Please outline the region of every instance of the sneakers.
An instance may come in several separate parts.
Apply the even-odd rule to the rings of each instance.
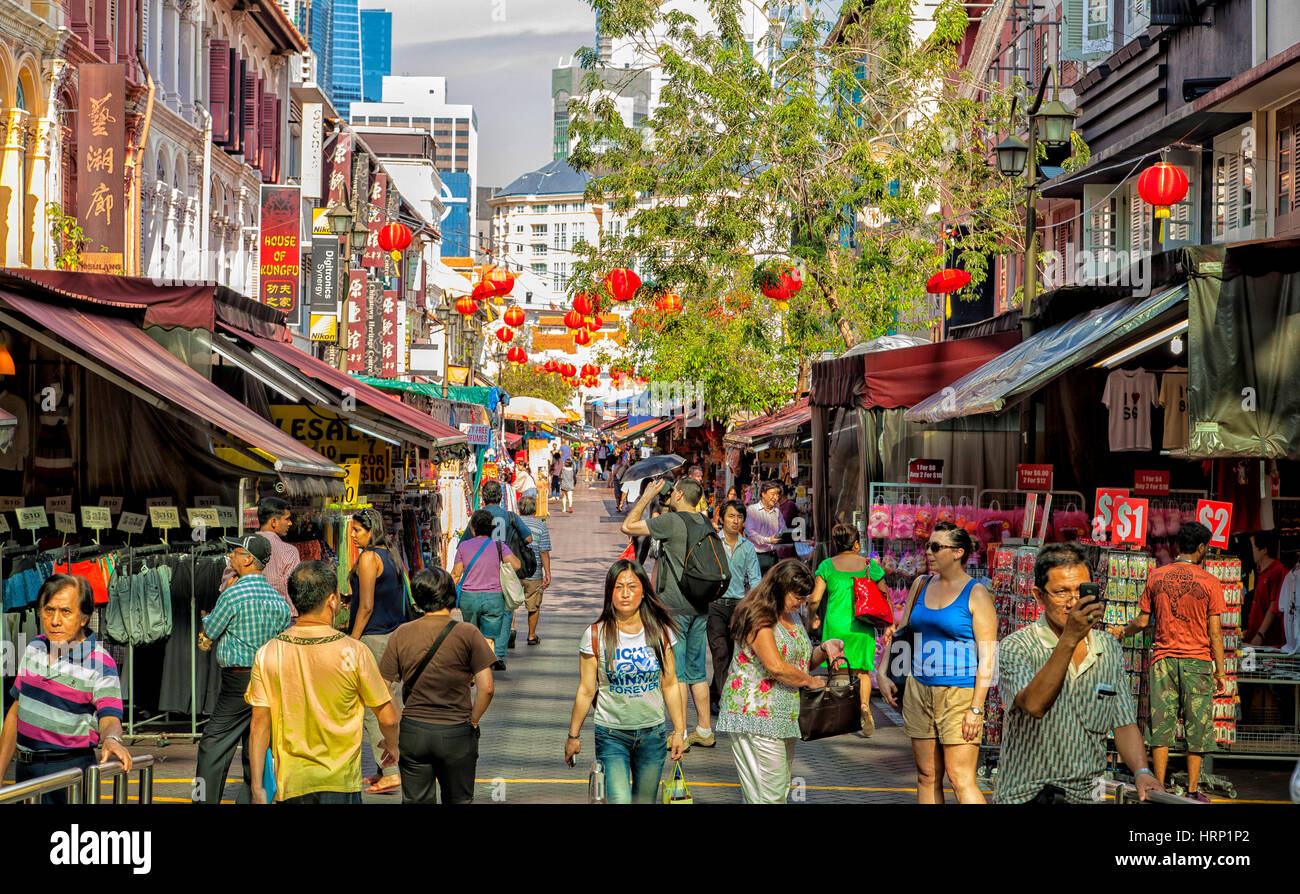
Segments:
[[[1203,792],[1198,790],[1197,792],[1188,792],[1187,797],[1204,804],[1211,804],[1211,798]]]
[[[687,749],[695,745],[702,747],[711,748],[716,746],[716,735],[711,731],[707,737],[700,735],[697,730],[692,730],[686,738],[685,745]]]

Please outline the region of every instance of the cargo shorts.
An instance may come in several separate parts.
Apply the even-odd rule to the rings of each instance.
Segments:
[[[1154,747],[1172,747],[1175,743],[1177,719],[1182,716],[1188,753],[1197,754],[1211,753],[1217,750],[1213,724],[1213,662],[1201,659],[1166,657],[1154,663],[1150,670],[1150,692],[1151,732],[1149,744]]]

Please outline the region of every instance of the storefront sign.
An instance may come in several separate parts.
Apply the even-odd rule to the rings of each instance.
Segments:
[[[348,373],[366,373],[365,356],[366,314],[366,272],[352,269],[349,273],[348,293],[346,303],[347,323]]]
[[[460,430],[467,435],[467,443],[472,446],[487,446],[490,440],[491,432],[490,426],[485,425],[464,423],[459,426]]]
[[[1052,490],[1054,474],[1054,467],[1050,464],[1017,464],[1017,490],[1026,491],[1048,491]]]
[[[498,478],[499,474],[499,468],[497,463],[492,462],[483,464],[481,480],[494,480]]]
[[[48,497],[45,502],[45,509],[47,513],[64,512],[71,512],[72,508],[72,495],[65,495]]]
[[[322,197],[324,107],[322,103],[313,103],[303,102],[301,106],[302,134],[301,143],[300,166],[303,195],[304,199],[318,199]]]
[[[337,237],[328,236],[312,240],[312,261],[310,306],[314,312],[337,313],[338,299],[338,278],[340,258],[340,244]]]
[[[146,515],[128,512],[123,512],[119,519],[118,530],[130,534],[142,534],[148,519]]]
[[[908,464],[909,484],[942,484],[944,460],[938,459],[911,459]]]
[[[1196,507],[1196,515],[1197,521],[1209,528],[1211,535],[1209,546],[1225,549],[1228,547],[1232,513],[1232,504],[1228,502],[1212,501],[1200,499]]]
[[[48,521],[45,509],[41,507],[20,507],[15,509],[18,525],[21,530],[35,530],[42,529],[48,526]]]
[[[382,293],[383,311],[381,333],[381,376],[385,378],[395,378],[398,374],[398,295],[396,291],[387,290]]]
[[[273,404],[269,406],[272,421],[285,432],[323,456],[337,463],[348,458],[376,454],[382,451],[387,457],[387,449],[376,439],[358,434],[344,418],[327,410],[295,404]]]
[[[1114,535],[1111,542],[1120,543],[1128,543],[1140,546],[1146,543],[1149,500],[1142,498],[1122,497],[1115,500],[1113,504],[1114,526]]]
[[[1167,471],[1137,470],[1135,474],[1135,481],[1133,493],[1151,496],[1168,496],[1170,488],[1170,477],[1171,473]]]
[[[1114,500],[1129,496],[1129,490],[1124,488],[1113,488],[1109,489],[1098,489],[1096,493],[1094,519],[1094,538],[1104,540],[1112,525],[1112,517]]]
[[[353,507],[357,505],[360,484],[361,466],[359,461],[349,461],[341,464],[345,472],[343,501],[344,507]]]
[[[99,507],[106,507],[112,515],[117,515],[121,513],[123,502],[123,497],[119,496],[101,496],[99,503]]]
[[[314,313],[310,313],[310,341],[327,343],[327,348],[334,348],[338,339],[337,314],[331,313]],[[334,362],[329,365],[335,366]]]
[[[391,479],[391,455],[387,446],[382,446],[373,454],[364,454],[359,457],[360,471],[360,483],[364,485],[381,486],[386,486]]]
[[[370,187],[368,224],[369,234],[367,245],[362,257],[361,266],[365,268],[385,268],[387,256],[379,245],[379,234],[386,222],[387,196],[387,176],[382,173],[376,173]]]
[[[300,287],[301,259],[301,196],[299,187],[263,184],[261,190],[259,238],[260,254],[259,283],[259,297],[262,304],[290,314],[297,310]]]
[[[336,138],[330,160],[326,207],[348,203],[352,173],[352,155],[353,137],[350,131],[339,132]]]
[[[98,507],[81,506],[82,525],[87,529],[97,531],[112,528],[110,508],[102,506]]]
[[[365,334],[365,372],[367,376],[378,377],[382,370],[382,352],[383,348],[382,331],[384,312],[383,294],[380,282],[373,280],[367,283]]]
[[[155,506],[149,508],[150,523],[155,529],[166,530],[180,527],[180,518],[178,509],[173,506]]]
[[[126,157],[125,73],[123,64],[82,64],[77,66],[79,101],[76,118],[77,132],[77,207],[86,249],[79,254],[81,272],[123,273],[126,232],[125,169]]]
[[[77,534],[76,516],[70,512],[54,512],[55,529],[60,533],[69,534]]]

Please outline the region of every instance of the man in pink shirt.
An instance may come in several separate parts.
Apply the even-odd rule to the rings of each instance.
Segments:
[[[289,597],[287,585],[289,576],[302,560],[297,549],[282,540],[292,525],[291,505],[280,497],[264,497],[258,504],[259,533],[271,544],[272,552],[271,558],[262,573],[271,587],[283,596],[290,607],[292,617],[297,617],[297,611]],[[221,590],[225,589],[236,577],[228,563],[222,579]]]

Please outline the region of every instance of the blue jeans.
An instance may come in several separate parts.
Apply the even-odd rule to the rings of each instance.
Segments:
[[[689,685],[707,682],[707,645],[706,641],[707,615],[677,615],[673,617],[681,629],[678,638],[673,648],[677,682]]]
[[[607,802],[612,804],[653,803],[662,774],[666,755],[666,724],[660,723],[654,726],[629,730],[613,729],[595,725],[595,755],[604,765]]]
[[[504,598],[501,592],[478,592],[462,591],[460,598],[460,608],[465,621],[477,627],[485,638],[492,640],[497,660],[504,660],[507,653],[509,630],[509,616],[506,609]]]

